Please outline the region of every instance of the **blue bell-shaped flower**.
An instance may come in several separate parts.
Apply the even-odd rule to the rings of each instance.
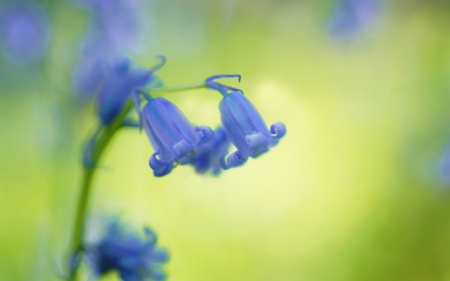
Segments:
[[[98,105],[98,116],[103,124],[109,124],[115,119],[135,90],[143,87],[153,79],[153,72],[160,68],[165,62],[165,58],[159,55],[160,63],[151,69],[135,68],[131,68],[130,62],[128,58],[124,58],[116,59],[112,65],[107,70],[102,84],[99,91],[97,99]]]
[[[148,102],[144,107],[142,111],[142,116],[143,126],[149,138],[151,143],[155,150],[150,159],[149,164],[154,171],[154,175],[158,177],[166,175],[173,169],[175,162],[182,164],[188,163],[184,158],[190,157],[191,153],[195,153],[194,148],[201,144],[204,144],[212,140],[214,133],[210,127],[204,126],[199,126],[194,128],[183,114],[174,104],[163,98],[158,98],[154,99],[148,96]]]
[[[124,281],[153,280],[157,281],[164,280],[165,276],[159,265],[168,261],[168,253],[164,250],[156,247],[157,238],[154,232],[150,228],[145,228],[145,237],[141,237],[137,234],[129,232],[121,222],[113,220],[106,227],[105,235],[97,242],[90,245],[86,245],[87,258],[92,269],[97,276],[101,276],[115,270]]]
[[[263,153],[268,151],[270,147],[276,145],[280,139],[286,134],[286,128],[284,124],[280,122],[274,123],[269,130],[259,113],[249,100],[243,96],[243,92],[241,90],[220,84],[213,80],[220,78],[238,77],[240,80],[240,75],[221,75],[208,78],[206,82],[207,87],[218,90],[224,96],[219,105],[219,109],[221,114],[221,120],[228,137],[236,147],[237,151],[229,155],[223,165],[223,169],[239,166],[246,162],[249,157],[255,158]]]

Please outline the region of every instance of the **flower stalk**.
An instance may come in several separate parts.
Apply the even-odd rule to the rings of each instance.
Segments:
[[[103,127],[98,137],[92,150],[92,160],[95,165],[84,166],[83,171],[83,179],[81,185],[81,189],[74,223],[72,240],[71,243],[71,250],[70,252],[76,255],[82,250],[82,242],[84,225],[91,188],[96,169],[95,164],[97,164],[112,138],[118,130],[123,126],[123,122],[129,111],[133,105],[131,101],[128,101],[120,113],[112,123]],[[71,269],[69,281],[76,280],[76,275],[78,266],[76,265]]]

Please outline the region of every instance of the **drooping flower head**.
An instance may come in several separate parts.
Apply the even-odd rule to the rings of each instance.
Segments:
[[[213,80],[223,78],[236,77],[240,79],[240,75],[219,75],[210,77],[205,81],[208,88],[217,90],[224,96],[219,105],[219,109],[221,114],[221,120],[228,137],[238,150],[229,155],[223,165],[223,169],[239,166],[246,162],[249,157],[255,158],[263,153],[268,151],[270,147],[276,145],[280,139],[286,134],[286,128],[284,124],[280,122],[275,123],[268,129],[264,121],[256,109],[247,98],[245,98],[241,90],[228,86],[223,85]]]
[[[49,32],[48,19],[45,10],[37,5],[21,3],[0,6],[0,44],[4,54],[9,59],[17,63],[31,63],[41,58],[45,53],[49,37]]]
[[[194,154],[184,158],[184,161],[189,164],[193,165],[197,173],[204,174],[211,170],[213,175],[219,175],[222,170],[222,164],[225,158],[228,154],[231,143],[227,136],[225,129],[222,127],[218,127],[214,132],[214,136],[212,141],[202,144],[198,146],[194,149]],[[181,160],[180,164],[184,164]]]
[[[153,73],[164,65],[165,59],[162,55],[157,57],[161,60],[157,65],[150,69],[136,68],[132,68],[128,58],[120,58],[115,60],[106,70],[105,77],[100,87],[97,99],[98,105],[98,115],[103,124],[108,124],[112,122],[120,112],[128,99],[129,99],[135,90],[143,87],[154,79]]]
[[[75,90],[83,98],[91,98],[96,92],[100,84],[104,77],[104,67],[107,67],[109,61],[121,54],[128,53],[135,47],[139,31],[138,8],[139,1],[121,0],[74,0],[87,8],[90,13],[90,17],[89,28],[83,41],[82,52],[82,57],[75,71],[73,78]]]
[[[164,250],[156,247],[157,238],[155,233],[149,228],[144,228],[145,235],[143,238],[138,234],[129,232],[119,221],[111,221],[106,228],[106,233],[98,242],[86,245],[87,253],[87,258],[93,271],[97,276],[101,276],[115,270],[124,281],[164,280],[165,276],[161,269],[160,264],[168,261],[168,253]]]
[[[195,148],[202,144],[212,141],[214,133],[210,127],[204,126],[199,126],[194,128],[188,120],[178,108],[174,104],[163,98],[153,98],[147,95],[148,103],[143,107],[142,114],[143,126],[151,143],[155,150],[149,161],[150,166],[153,170],[155,176],[160,177],[170,173],[174,166],[175,162],[182,164],[189,162],[183,159],[191,156]]]
[[[337,0],[335,8],[329,24],[329,28],[331,35],[340,38],[345,38],[353,36],[360,30],[366,26],[375,18],[379,11],[380,1],[378,0]]]

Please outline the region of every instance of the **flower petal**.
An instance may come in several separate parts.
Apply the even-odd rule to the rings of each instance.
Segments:
[[[181,159],[187,155],[193,150],[193,146],[190,144],[185,140],[181,140],[173,146],[173,150],[174,154],[177,159]]]
[[[159,160],[156,156],[160,154],[160,149],[157,150],[157,151],[153,153],[149,161],[149,166],[153,169],[155,177],[160,177],[170,173],[174,166],[174,162],[173,160],[166,162]]]
[[[226,160],[226,163],[222,163],[222,167],[224,170],[235,167],[243,165],[247,160],[248,158],[243,156],[241,152],[239,150],[229,155]]]
[[[271,125],[270,129],[270,133],[271,133],[273,138],[276,139],[281,139],[286,133],[286,128],[284,124],[285,123],[277,122],[272,125]]]
[[[253,133],[253,134],[245,136],[245,139],[250,149],[250,154],[252,157],[256,157],[263,153],[268,151],[269,142],[263,134],[259,132],[258,132]]]
[[[214,132],[210,127],[206,126],[198,126],[196,127],[195,128],[195,132],[199,135],[200,139],[197,144],[197,145],[206,143],[212,140],[214,136]]]

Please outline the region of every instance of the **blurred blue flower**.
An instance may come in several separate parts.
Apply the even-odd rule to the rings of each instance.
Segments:
[[[214,136],[212,141],[199,145],[194,149],[195,154],[188,157],[183,158],[183,160],[179,162],[182,164],[185,162],[194,166],[198,174],[203,174],[211,170],[213,175],[219,175],[222,169],[223,162],[225,158],[228,154],[231,143],[227,136],[224,127],[218,127],[214,132]]]
[[[107,66],[107,62],[118,55],[129,52],[136,44],[139,24],[136,15],[139,1],[123,0],[78,0],[77,2],[81,4],[89,10],[91,15],[89,28],[83,43],[82,57],[74,74],[74,86],[78,94],[83,98],[90,98],[95,94],[104,76],[103,68]]]
[[[158,98],[154,99],[148,96],[148,102],[144,107],[142,112],[143,126],[155,151],[148,162],[153,171],[155,176],[160,177],[170,173],[174,166],[175,162],[182,164],[189,162],[185,158],[191,157],[196,147],[202,144],[212,141],[214,133],[210,127],[204,126],[199,126],[194,128],[183,114],[174,104],[163,98]]]
[[[329,28],[331,35],[340,38],[346,38],[354,35],[368,24],[378,15],[380,3],[379,0],[337,0],[335,8],[329,24]]]
[[[240,80],[240,75],[218,75],[210,77],[206,81],[207,87],[217,90],[224,96],[219,105],[219,109],[221,114],[221,120],[224,128],[230,140],[236,146],[237,151],[229,155],[223,165],[223,169],[239,166],[246,162],[249,157],[256,157],[269,150],[269,148],[277,144],[280,139],[286,134],[286,128],[284,124],[280,122],[275,123],[271,126],[269,131],[264,121],[257,110],[243,94],[241,90],[220,84],[214,81],[215,79],[222,78],[238,77]]]
[[[7,58],[13,62],[21,64],[27,63],[31,63],[43,57],[46,50],[49,38],[49,28],[48,19],[45,10],[41,7],[33,4],[15,3],[16,4],[5,5],[0,8],[0,44],[4,54]]]
[[[98,110],[98,115],[103,125],[104,124],[109,124],[115,119],[122,109],[126,102],[131,96],[134,90],[144,86],[151,81],[153,69],[131,68],[130,62],[128,58],[117,58],[105,71],[105,76],[99,90],[97,98]],[[161,65],[160,63],[157,68]]]
[[[99,276],[109,273],[111,271],[117,271],[123,281],[165,280],[165,276],[160,267],[161,263],[168,262],[168,255],[167,251],[156,247],[157,238],[154,232],[148,228],[144,228],[145,237],[143,238],[136,234],[127,232],[124,225],[117,221],[111,221],[107,227],[106,235],[96,243],[86,247],[87,258],[91,267],[96,275]]]
[[[450,181],[450,145],[448,145],[439,163],[439,177],[441,181],[445,183],[449,183]]]

